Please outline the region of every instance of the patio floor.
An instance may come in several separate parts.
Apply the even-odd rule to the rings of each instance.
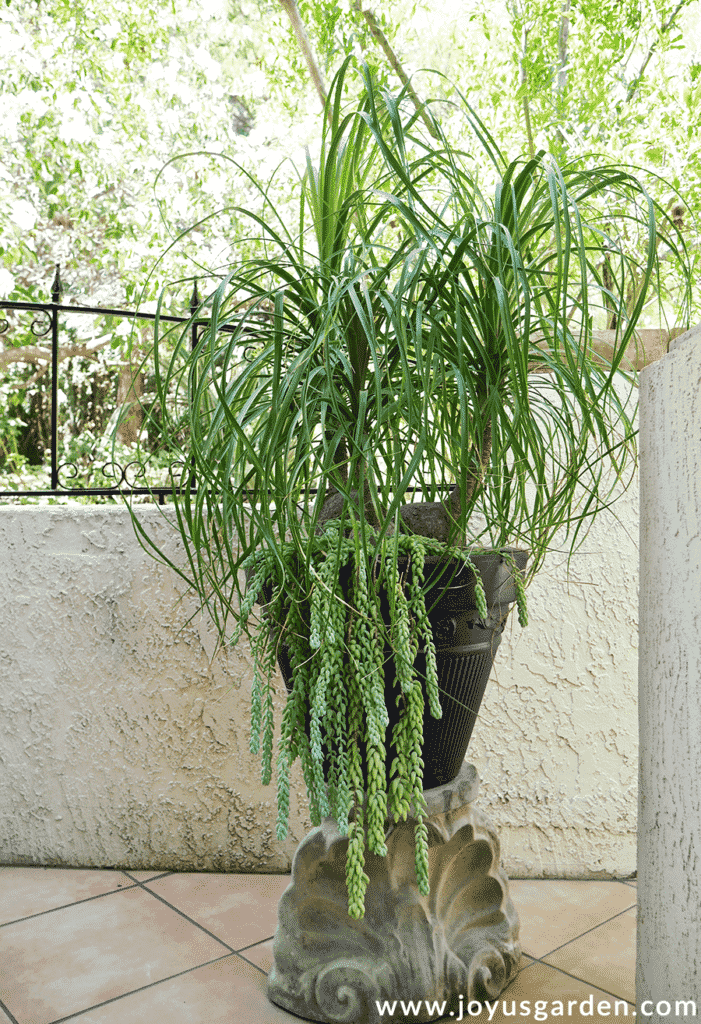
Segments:
[[[266,974],[271,965],[277,901],[289,882],[290,875],[247,875],[11,867],[0,867],[0,1024],[55,1024],[69,1020],[84,1024],[292,1024],[300,1019],[271,1004],[265,995]],[[522,962],[519,974],[500,997],[492,1022],[535,1019],[535,1001],[545,1001],[548,1020],[552,1001],[563,1000],[565,1019],[593,1021],[614,1019],[616,999],[627,1003],[616,1008],[618,1017],[635,1013],[636,881],[511,880],[510,891],[521,921]],[[489,1020],[488,1010],[469,1018],[466,1007],[465,1020]],[[390,1021],[408,1020],[398,1006]],[[610,1003],[600,1016],[596,1006],[602,1001]],[[577,1001],[568,1015],[567,1000]],[[527,1015],[519,1003],[529,1000]],[[591,995],[593,1004],[579,1005]]]

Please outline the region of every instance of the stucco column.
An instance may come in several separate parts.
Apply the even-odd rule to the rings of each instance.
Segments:
[[[655,1022],[685,1015],[683,1000],[696,1000],[696,1013],[701,1012],[701,735],[701,325],[672,341],[669,353],[640,373],[640,512],[639,699],[638,894],[636,998],[638,1017]]]

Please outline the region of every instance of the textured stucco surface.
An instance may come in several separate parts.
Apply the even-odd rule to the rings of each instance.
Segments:
[[[598,517],[582,549],[572,559],[568,584],[565,555],[552,554],[528,590],[529,624],[523,631],[513,613],[509,618],[468,753],[482,778],[480,804],[499,833],[505,870],[512,877],[604,878],[629,876],[636,870],[637,764],[637,479],[614,507],[620,523],[607,510]]]
[[[285,871],[308,825],[303,781],[297,772],[291,798],[291,834],[283,844],[275,839],[274,788],[260,785],[257,762],[248,752],[251,657],[246,647],[215,653],[213,633],[200,618],[186,622],[194,607],[176,576],[144,554],[135,538],[127,511],[120,508],[0,507],[0,824],[0,863],[255,871]],[[615,508],[621,523],[603,513],[572,565],[568,588],[564,556],[553,554],[529,590],[530,625],[522,631],[515,617],[509,620],[467,756],[482,777],[478,806],[490,816],[500,837],[504,868],[511,877],[621,877],[635,871],[637,791],[637,491],[633,485]],[[179,557],[175,534],[163,523],[158,508],[139,510],[174,557]]]
[[[214,653],[214,635],[199,616],[187,623],[195,607],[189,600],[177,602],[184,589],[175,574],[150,558],[138,544],[126,508],[105,507],[1,507],[0,511],[0,863],[235,871],[285,871],[309,824],[300,775],[295,774],[291,794],[291,830],[284,844],[276,841],[274,788],[260,786],[260,768],[248,751],[246,724],[250,702],[251,658],[246,647]],[[178,552],[172,529],[163,523],[158,509],[143,506],[139,511],[172,556]]]
[[[698,866],[701,847],[701,547],[701,325],[674,341],[667,356],[641,374],[640,668],[639,683],[640,787],[638,853],[638,904],[636,990],[637,1002],[651,999],[656,1011],[648,1019],[654,1022],[670,1019],[664,1003],[656,1009],[661,999],[674,1007],[676,1000],[699,999],[701,992],[701,879]]]

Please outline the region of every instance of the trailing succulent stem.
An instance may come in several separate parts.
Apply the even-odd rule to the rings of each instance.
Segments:
[[[264,782],[270,779],[273,734],[271,680],[280,644],[288,651],[292,685],[283,713],[277,760],[278,839],[287,835],[290,765],[299,756],[308,792],[311,818],[316,826],[325,815],[332,815],[349,840],[346,871],[350,917],[362,918],[368,877],[364,869],[365,850],[386,856],[385,834],[388,823],[416,817],[416,871],[421,893],[428,894],[428,837],[423,790],[423,717],[425,700],[433,717],[441,717],[435,646],[425,604],[425,557],[430,554],[460,561],[474,572],[478,610],[488,616],[484,586],[467,550],[417,535],[402,534],[386,539],[379,557],[369,566],[362,543],[360,519],[346,509],[344,526],[334,519],[310,540],[307,562],[300,564],[295,544],[281,544],[282,562],[264,550],[251,555],[246,566],[249,582],[238,627],[249,632],[248,618],[255,602],[265,602],[262,625],[251,636],[255,659],[251,751],[262,755]],[[395,682],[392,697],[400,714],[390,733],[384,663],[393,658]],[[425,653],[425,675],[416,668],[418,650]]]
[[[512,555],[508,552],[502,550],[501,555],[503,561],[510,567],[517,597],[517,604],[518,618],[520,626],[525,628],[528,623],[527,607],[525,587],[523,577]]]

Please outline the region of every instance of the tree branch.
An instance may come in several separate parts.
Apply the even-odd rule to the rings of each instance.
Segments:
[[[373,37],[384,52],[390,64],[402,83],[413,102],[418,113],[424,122],[430,135],[439,142],[440,136],[431,120],[426,113],[425,105],[421,101],[412,86],[409,78],[381,28],[373,12],[362,8],[360,0],[353,0],[353,8],[363,16]]]
[[[323,106],[326,106],[327,91],[322,74],[312,51],[310,42],[298,10],[296,0],[279,0],[280,4],[287,13],[289,17],[312,79]]]
[[[28,380],[15,382],[14,386],[12,388],[13,391],[23,390],[33,385],[50,370],[50,364],[47,364],[39,368]]]
[[[13,348],[0,351],[0,369],[3,369],[13,363],[25,363],[32,364],[38,362],[51,362],[52,356],[51,349],[38,346],[23,346],[19,348]],[[74,357],[96,360],[96,352],[110,343],[111,337],[99,343],[91,346],[63,346],[58,349],[58,362]]]
[[[530,156],[532,160],[535,156],[535,152],[530,115],[528,96],[528,79],[525,64],[525,60],[527,53],[527,45],[529,26],[524,24],[522,39],[522,54],[519,62],[520,68],[520,81],[523,91],[523,106],[526,130]]]
[[[625,101],[630,101],[640,85],[643,75],[654,53],[660,38],[664,33],[668,32],[680,10],[690,2],[690,0],[679,0],[678,4],[665,23],[661,26],[658,37],[651,45],[638,74],[633,80],[629,86]]]
[[[559,29],[558,40],[558,65],[557,88],[557,105],[559,117],[562,114],[563,102],[567,84],[568,44],[569,28],[569,14],[571,7],[571,0],[563,0],[562,7],[562,15]]]

